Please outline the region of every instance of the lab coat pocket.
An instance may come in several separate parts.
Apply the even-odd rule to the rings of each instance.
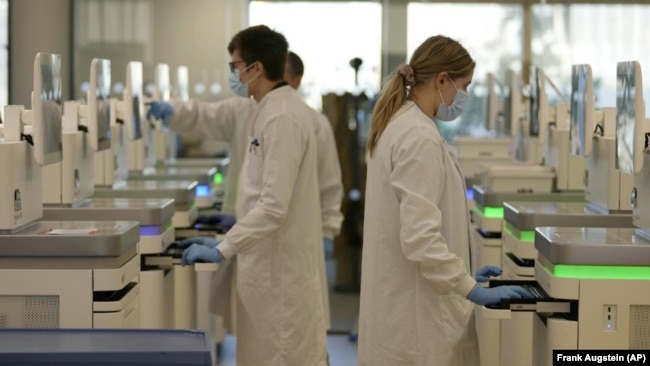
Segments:
[[[465,299],[461,296],[454,293],[439,296],[440,306],[445,327],[445,331],[449,344],[452,349],[471,347],[477,345],[477,339],[474,322],[474,307],[471,302]]]
[[[272,262],[272,239],[268,238],[262,240],[249,250],[238,254],[237,272],[238,280],[237,278],[238,285],[261,288],[265,288],[270,286],[271,282]]]
[[[246,173],[248,174],[248,180],[253,186],[258,187],[260,186],[262,180],[263,166],[263,158],[261,148],[261,146],[255,146],[255,148],[251,150],[248,156],[248,165]]]

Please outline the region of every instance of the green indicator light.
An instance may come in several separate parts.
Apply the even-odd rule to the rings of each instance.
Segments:
[[[222,184],[223,182],[223,174],[218,172],[219,173],[215,173],[213,177],[213,183],[218,184]]]
[[[583,265],[554,265],[551,271],[555,277],[586,279],[608,279],[631,280],[650,280],[650,267],[646,266],[605,266]]]
[[[533,231],[521,231],[518,239],[523,242],[532,243],[534,243],[535,236],[535,232]],[[504,228],[507,233],[512,236],[516,236],[514,233],[512,228],[511,228],[509,223],[507,223]]]
[[[535,239],[535,232],[533,231],[521,231],[520,234],[520,238],[519,236],[520,241],[525,242],[534,243]]]
[[[498,219],[503,219],[504,215],[504,208],[502,207],[486,207],[484,208],[483,209],[483,215],[485,218]]]

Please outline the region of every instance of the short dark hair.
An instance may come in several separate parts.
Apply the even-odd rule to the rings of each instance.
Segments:
[[[295,53],[291,51],[289,51],[287,58],[290,73],[294,76],[302,76],[304,72],[304,65],[300,57]]]
[[[266,75],[269,80],[274,81],[283,79],[288,49],[288,43],[285,37],[281,34],[264,25],[260,25],[247,28],[239,32],[233,37],[228,46],[228,51],[232,55],[237,49],[247,66],[255,62],[260,62],[264,67],[266,71]]]

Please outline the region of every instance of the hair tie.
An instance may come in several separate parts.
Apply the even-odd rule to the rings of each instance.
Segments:
[[[406,85],[411,87],[415,85],[415,79],[414,72],[412,68],[409,64],[403,64],[401,65],[400,65],[397,71],[399,75],[403,78],[406,84]]]

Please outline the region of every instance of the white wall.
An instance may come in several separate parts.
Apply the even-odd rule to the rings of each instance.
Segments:
[[[75,77],[77,97],[80,83],[88,78],[90,60],[96,56],[111,60],[112,82],[124,82],[126,63],[132,60],[143,62],[145,82],[154,80],[154,71],[156,63],[165,63],[170,66],[172,86],[175,84],[175,68],[180,65],[188,66],[190,79],[190,96],[208,99],[217,98],[209,90],[212,83],[220,83],[223,91],[219,97],[230,95],[227,84],[229,54],[225,48],[234,34],[247,25],[248,0],[136,0],[132,1],[110,0],[75,0]],[[193,86],[200,82],[204,84],[206,91],[203,95],[193,95]]]
[[[242,29],[247,25],[248,1],[236,0],[225,1],[205,0],[155,0],[154,5],[154,45],[153,61],[167,63],[174,69],[179,65],[185,65],[189,67],[191,94],[193,85],[199,82],[205,83],[207,90],[204,96],[208,99],[213,98],[209,91],[210,84],[216,82],[220,83],[224,94],[230,94],[227,84],[229,55],[227,51],[227,45],[236,32]],[[153,78],[152,71],[146,71],[145,75]]]
[[[33,87],[33,75],[35,53],[42,52],[56,53],[61,55],[63,84],[62,89],[62,95],[67,100],[70,95],[70,46],[71,29],[70,6],[70,0],[22,0],[18,1],[11,1],[10,8],[10,74],[10,104],[24,105],[31,108],[31,94]]]

